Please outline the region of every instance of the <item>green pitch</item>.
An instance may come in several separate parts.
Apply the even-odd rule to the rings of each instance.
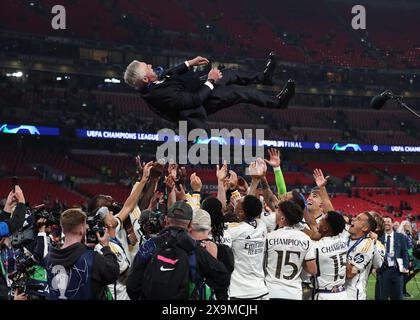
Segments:
[[[420,273],[418,273],[412,280],[408,282],[407,287],[407,292],[412,296],[403,299],[412,300],[420,300]],[[369,301],[374,299],[375,291],[375,287],[376,277],[372,275],[371,275],[368,282],[368,297]]]

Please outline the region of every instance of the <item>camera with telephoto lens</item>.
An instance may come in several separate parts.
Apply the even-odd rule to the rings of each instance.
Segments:
[[[94,216],[90,216],[87,218],[87,222],[88,228],[86,232],[86,239],[87,243],[91,243],[96,244],[99,242],[97,236],[97,232],[101,237],[104,235],[105,231],[105,225],[101,216],[97,214]]]
[[[25,293],[30,295],[31,299],[39,299],[45,297],[47,288],[47,281],[42,281],[44,282],[34,280],[33,275],[35,274],[36,270],[37,261],[30,251],[24,248],[23,253],[19,255],[16,259],[16,271],[8,276],[12,282],[11,287],[12,291],[20,293]]]
[[[50,225],[59,224],[60,222],[60,213],[58,212],[53,211],[49,211],[44,207],[43,206],[38,208],[37,207],[33,209],[33,211],[35,223],[41,218],[47,219],[45,225],[49,226]]]

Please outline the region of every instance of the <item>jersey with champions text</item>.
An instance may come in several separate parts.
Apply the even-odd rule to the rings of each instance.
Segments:
[[[269,298],[277,298],[298,300],[302,300],[302,286],[301,273],[303,269],[303,265],[304,261],[314,260],[315,256],[313,244],[312,240],[306,234],[291,227],[284,227],[267,234],[267,245],[266,276],[266,281],[269,291]]]
[[[315,288],[322,290],[331,290],[335,287],[344,286],[346,279],[347,249],[348,251],[347,242],[338,235],[331,237],[324,237],[318,241],[314,242],[315,251],[317,262],[318,272],[315,278]]]
[[[232,246],[232,240],[228,230],[227,231],[227,226],[226,228],[223,232],[223,234],[220,238],[219,241],[215,241],[215,243],[220,244],[226,245],[227,246],[231,248]],[[209,235],[209,239],[214,240],[211,233]]]
[[[263,221],[256,219],[249,222],[234,223],[230,223],[227,230],[232,240],[232,248],[235,263],[233,272],[231,276],[231,281],[229,289],[229,296],[231,297],[247,299],[258,298],[267,294],[268,292],[264,279],[264,272],[263,268],[265,249],[265,243],[267,232],[267,228]]]
[[[346,279],[346,287],[347,295],[349,300],[366,300],[367,294],[366,294],[368,278],[370,273],[370,267],[372,262],[375,249],[375,245],[373,240],[367,237],[363,237],[356,240],[347,239],[348,248],[347,263],[352,265],[358,272],[352,279]]]

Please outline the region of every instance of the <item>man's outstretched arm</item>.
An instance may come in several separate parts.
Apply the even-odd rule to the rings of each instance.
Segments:
[[[176,75],[185,73],[189,71],[191,67],[196,66],[204,65],[209,63],[209,59],[199,56],[195,58],[190,60],[186,60],[185,62],[167,70],[166,74],[169,75]]]

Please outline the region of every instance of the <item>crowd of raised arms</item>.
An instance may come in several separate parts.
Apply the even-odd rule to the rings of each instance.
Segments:
[[[17,184],[10,192],[0,216],[0,249],[1,257],[0,298],[15,300],[41,299],[112,300],[189,299],[198,300],[282,299],[307,300],[367,300],[368,277],[373,273],[376,277],[375,299],[402,299],[404,286],[414,272],[408,273],[417,260],[407,252],[418,243],[407,231],[411,226],[409,222],[401,224],[398,230],[394,230],[392,217],[384,217],[373,211],[360,212],[357,216],[350,217],[334,210],[326,188],[328,179],[319,168],[313,172],[314,185],[307,198],[297,190],[287,190],[281,169],[280,151],[270,148],[268,160],[259,158],[248,166],[249,180],[239,176],[224,163],[215,167],[218,184],[217,195],[203,197],[201,178],[194,172],[188,178],[186,168],[175,163],[163,164],[158,161],[143,163],[137,158],[137,179],[130,194],[123,204],[117,203],[111,195],[98,195],[90,199],[86,209],[70,208],[59,214],[50,212],[43,207],[27,208],[24,191]],[[272,189],[265,175],[269,169],[274,171],[276,186]]]

